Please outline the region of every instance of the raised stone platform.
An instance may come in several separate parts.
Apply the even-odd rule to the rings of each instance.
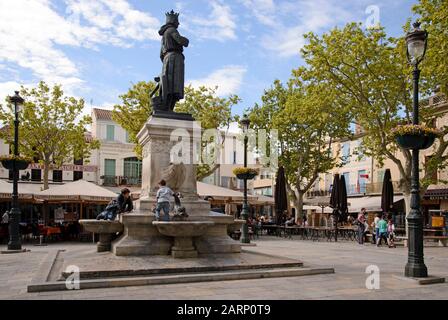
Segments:
[[[236,254],[214,254],[200,255],[196,258],[186,259],[175,259],[169,256],[157,256],[123,257],[117,256],[110,252],[104,252],[98,253],[94,247],[60,252],[55,256],[50,256],[56,263],[49,261],[45,265],[52,266],[48,271],[48,276],[42,278],[47,280],[40,283],[34,282],[28,286],[28,292],[34,292],[64,290],[68,290],[64,280],[71,275],[65,272],[68,267],[77,266],[80,271],[80,289],[163,284],[246,279],[252,279],[274,277],[300,276],[329,273],[334,273],[334,268],[304,268],[302,262],[298,260],[246,251]]]

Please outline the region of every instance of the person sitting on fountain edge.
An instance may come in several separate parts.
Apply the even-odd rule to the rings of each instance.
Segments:
[[[133,209],[133,205],[130,193],[130,190],[127,188],[123,188],[121,191],[121,192],[117,199],[118,207],[118,213],[131,212]]]
[[[164,221],[169,221],[170,219],[169,215],[170,207],[170,200],[172,196],[173,198],[174,193],[170,188],[166,186],[166,181],[162,179],[159,183],[159,189],[157,192],[156,199],[157,197],[157,203],[155,211],[156,217],[156,218],[159,222],[160,218],[160,211],[162,210],[164,211],[164,215],[162,219]]]

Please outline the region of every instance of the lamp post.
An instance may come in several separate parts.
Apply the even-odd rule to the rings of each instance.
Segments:
[[[242,227],[242,232],[241,243],[250,243],[250,238],[248,232],[249,207],[247,197],[247,177],[243,178],[244,186],[244,191],[242,211],[242,217],[245,222]],[[247,152],[248,136],[247,134],[249,129],[250,121],[245,113],[241,121],[241,124],[244,135],[244,167],[247,168]]]
[[[411,193],[411,198],[410,211],[407,217],[408,225],[408,238],[409,242],[408,249],[408,261],[405,268],[405,277],[427,277],[428,273],[427,268],[424,263],[423,246],[423,219],[420,208],[419,163],[419,149],[412,149]],[[418,90],[420,71],[418,65],[423,59],[426,52],[427,42],[427,31],[420,29],[420,22],[413,23],[414,30],[406,34],[407,57],[410,64],[414,67],[413,72],[413,124],[418,126],[419,122],[418,106],[419,96]]]
[[[12,250],[14,251],[22,249],[21,245],[21,241],[19,231],[19,225],[21,214],[20,210],[18,206],[18,186],[19,170],[18,170],[16,157],[19,156],[19,152],[18,148],[19,142],[19,135],[18,131],[19,127],[19,113],[21,109],[24,102],[24,99],[20,96],[18,91],[15,91],[15,95],[9,98],[10,102],[14,104],[15,119],[14,122],[14,155],[15,157],[13,163],[13,183],[12,204],[11,209],[9,215],[9,235],[8,250]]]

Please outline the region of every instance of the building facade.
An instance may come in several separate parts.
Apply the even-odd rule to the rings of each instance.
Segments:
[[[72,159],[72,161],[65,163],[60,167],[50,167],[49,174],[49,183],[59,184],[83,179],[92,182],[96,182],[98,179],[98,168],[96,164],[92,163],[92,158],[87,159]],[[43,179],[43,165],[39,164],[38,159],[33,159],[36,161],[29,165],[27,169],[19,171],[19,178],[21,182],[41,183]],[[12,170],[8,170],[0,165],[0,179],[12,181],[13,176],[12,174]],[[4,140],[0,140],[0,155],[7,155],[11,153],[10,146]],[[84,137],[88,141],[92,140],[92,135],[88,132]],[[0,130],[9,130],[5,127]]]
[[[122,185],[133,186],[141,186],[141,178],[142,162],[138,158],[134,151],[135,145],[129,141],[129,136],[128,132],[112,119],[112,111],[98,108],[92,109],[92,136],[101,142],[101,146],[98,150],[94,150],[91,156],[92,164],[96,165],[98,169],[97,182],[100,185],[113,187]]]
[[[345,177],[349,204],[351,198],[353,203],[357,203],[356,198],[380,196],[382,191],[382,187],[385,170],[390,169],[395,193],[398,199],[402,199],[402,192],[400,186],[401,174],[397,164],[390,159],[386,159],[382,165],[372,158],[362,154],[359,149],[364,134],[360,128],[357,128],[353,139],[336,141],[332,146],[333,157],[338,157],[341,161],[341,165],[321,174],[311,190],[305,195],[308,200],[321,196],[330,196],[334,174],[337,173]],[[425,221],[429,220],[428,216],[429,210],[448,210],[448,185],[444,182],[448,180],[448,169],[443,169],[438,171],[434,177],[438,182],[430,186],[422,198],[422,209],[425,216]],[[421,102],[421,108],[428,107],[437,117],[435,122],[430,124],[440,129],[448,125],[448,101],[444,96],[436,95]],[[421,171],[420,176],[424,175],[427,161],[429,160],[434,151],[435,146],[420,151],[420,167]],[[397,150],[395,155],[403,164],[405,160],[401,151]],[[402,202],[399,206],[401,211],[406,211]]]

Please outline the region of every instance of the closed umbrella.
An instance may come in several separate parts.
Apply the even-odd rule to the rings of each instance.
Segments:
[[[390,169],[386,169],[384,176],[382,189],[381,202],[381,206],[383,213],[389,213],[393,211],[394,197],[394,193]]]
[[[336,209],[338,208],[339,202],[338,189],[339,191],[339,174],[335,174],[334,177],[334,181],[333,181],[331,193],[330,198],[330,203],[329,203],[331,208]]]
[[[333,210],[332,215],[335,222],[335,241],[337,241],[337,228],[339,212],[340,204],[340,194],[339,196],[340,190],[340,179],[339,174],[335,174],[334,177],[330,199],[330,206]]]
[[[339,182],[339,205],[340,221],[345,221],[347,217],[348,213],[347,191],[346,186],[345,177],[341,175]]]
[[[287,202],[286,181],[285,174],[283,166],[280,166],[277,173],[276,179],[274,199],[275,203],[275,208],[277,216],[277,220],[278,224],[281,223],[281,220],[283,212],[288,209]]]

